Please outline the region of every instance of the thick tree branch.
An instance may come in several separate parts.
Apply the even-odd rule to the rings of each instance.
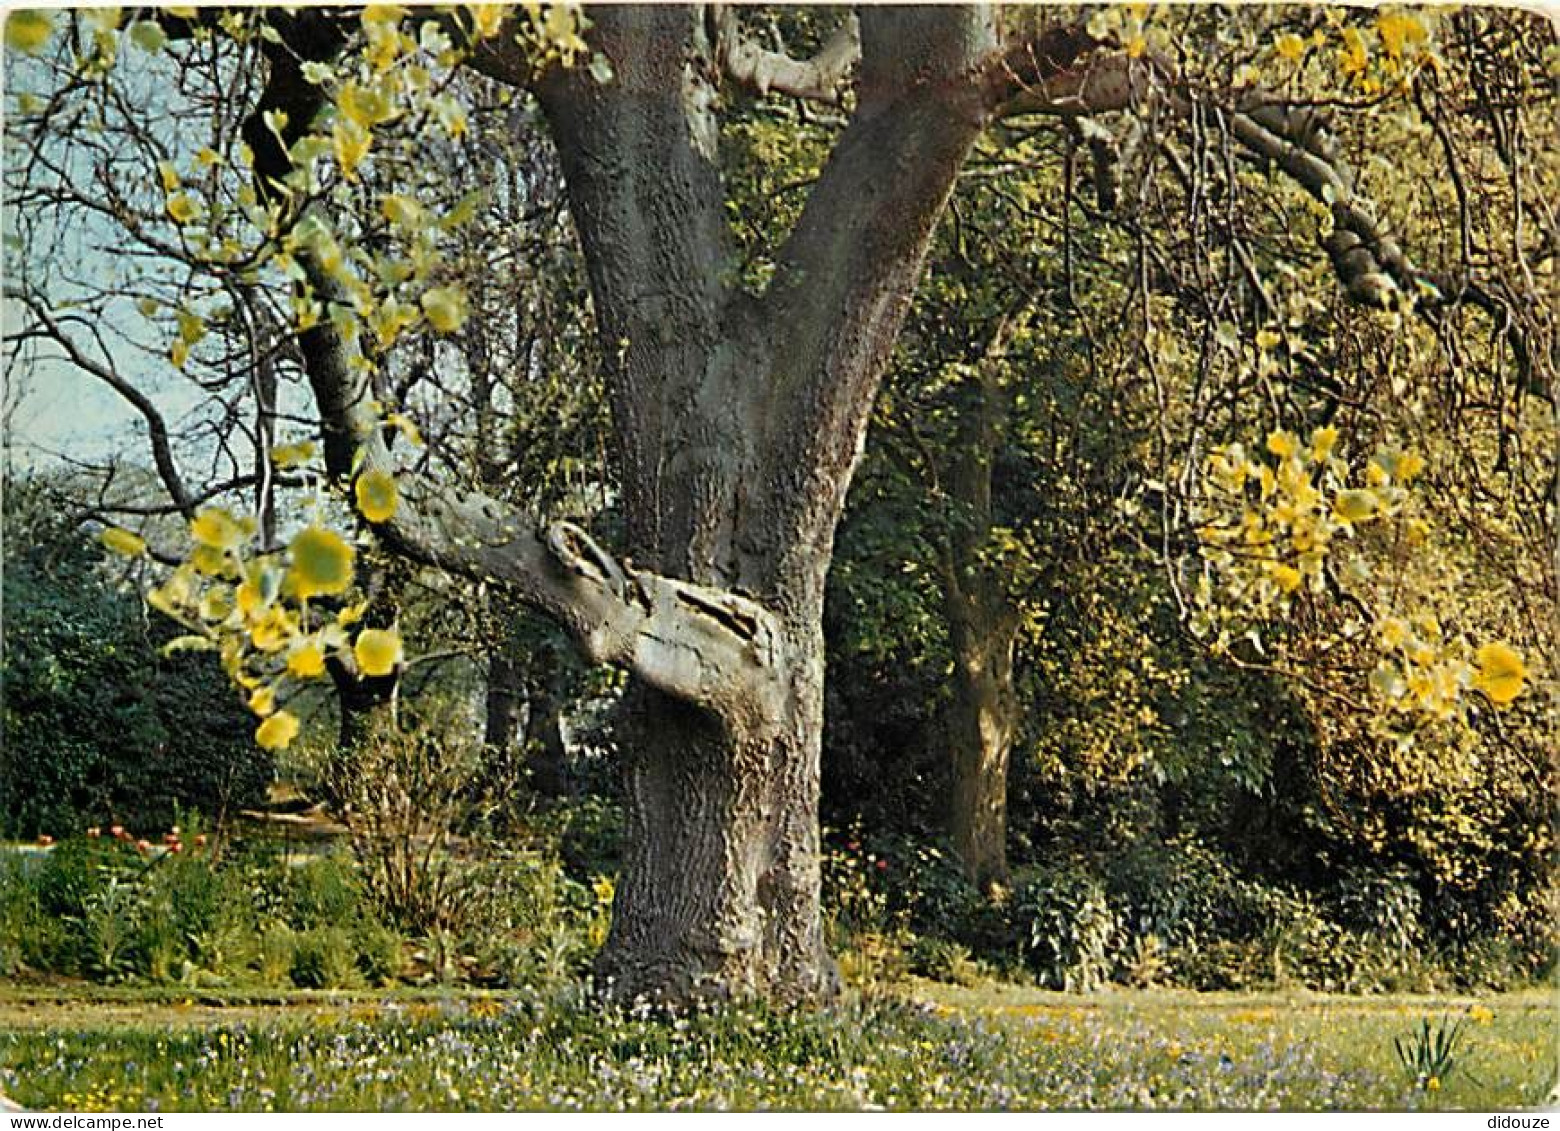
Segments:
[[[713,3],[706,11],[716,61],[729,79],[762,95],[771,92],[831,105],[840,105],[851,73],[860,57],[860,40],[856,18],[849,13],[814,57],[800,61],[782,52],[766,49],[744,33],[738,7]]]
[[[420,477],[401,475],[400,504],[391,520],[375,528],[388,545],[408,558],[473,579],[505,586],[522,602],[552,618],[571,635],[589,661],[623,665],[649,685],[690,702],[726,708],[757,707],[753,695],[765,701],[780,693],[783,665],[783,640],[772,615],[754,602],[737,595],[664,577],[619,562],[577,527],[563,521],[543,527],[517,508],[475,491],[455,492]],[[303,344],[306,371],[323,418],[329,468],[339,474],[344,452],[348,470],[396,473],[364,369],[353,364],[351,347],[333,334],[311,332]],[[317,293],[329,294],[330,280],[320,275],[312,279]]]
[[[770,329],[773,369],[751,417],[763,436],[773,480],[766,485],[777,571],[793,570],[792,554],[811,556],[831,537],[881,375],[917,281],[931,233],[968,151],[987,120],[978,66],[995,48],[994,14],[988,9],[924,7],[861,10],[862,61],[858,111],[834,150],[792,233],[778,252],[774,279],[762,300],[761,322]]]

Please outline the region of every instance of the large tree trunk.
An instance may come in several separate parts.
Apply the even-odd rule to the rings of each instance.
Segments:
[[[792,237],[779,253],[775,284],[760,298],[735,290],[709,109],[713,97],[687,55],[701,44],[702,18],[690,9],[599,9],[595,42],[612,58],[618,79],[604,87],[577,73],[561,75],[543,91],[588,263],[607,352],[618,363],[610,381],[631,554],[660,573],[748,595],[774,616],[781,667],[756,673],[767,685],[723,702],[693,702],[645,687],[635,689],[623,751],[629,821],[625,865],[599,970],[619,995],[759,992],[801,997],[832,993],[837,979],[821,933],[818,811],[823,697],[822,602],[833,537],[871,403],[922,262],[932,225],[982,121],[981,109],[926,84],[895,85],[879,53],[867,67],[863,111],[838,147]],[[917,35],[940,21],[960,31],[949,51],[964,61],[987,40],[978,15],[900,12],[865,18],[868,49],[894,43],[931,78],[949,75]]]

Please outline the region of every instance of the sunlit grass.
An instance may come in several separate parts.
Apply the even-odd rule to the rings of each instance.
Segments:
[[[818,1014],[747,1006],[669,1019],[643,1011],[608,1014],[584,1003],[527,1001],[515,996],[356,996],[331,1007],[317,998],[288,1008],[201,1009],[176,1002],[120,1001],[108,1017],[77,1003],[62,1026],[20,1029],[0,1038],[0,1088],[34,1109],[118,1110],[867,1109],[1498,1109],[1538,1105],[1555,1078],[1555,1015],[1544,994],[1508,995],[1483,1001],[1468,1028],[1465,1059],[1433,1090],[1407,1077],[1391,1045],[1424,1017],[1454,1016],[1468,1008],[1466,1000],[1313,998],[1126,992],[1077,997],[1005,988],[962,990],[923,984],[904,998],[857,1000]]]

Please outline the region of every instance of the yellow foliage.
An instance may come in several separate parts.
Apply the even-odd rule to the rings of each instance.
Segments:
[[[333,595],[345,592],[352,584],[355,552],[338,534],[318,526],[311,526],[294,537],[289,547],[291,562],[288,578],[292,591],[301,599],[322,595]]]
[[[250,695],[247,704],[251,712],[262,717],[269,716],[275,712],[275,691],[273,687],[265,686],[257,689]]]
[[[104,528],[99,536],[100,542],[112,552],[129,557],[137,557],[146,553],[147,547],[144,539],[130,531],[117,527]]]
[[[1298,439],[1288,431],[1279,430],[1273,432],[1267,437],[1266,448],[1272,454],[1282,459],[1287,459],[1295,455],[1299,447]]]
[[[389,520],[395,514],[398,504],[398,491],[394,476],[384,471],[375,469],[364,473],[358,477],[355,486],[355,493],[358,509],[367,520],[373,523],[381,523]]]
[[[224,508],[210,507],[198,512],[190,524],[190,535],[197,544],[223,551],[235,549],[248,538],[254,529],[252,520],[239,520]]]
[[[460,288],[453,286],[431,288],[421,296],[421,305],[424,313],[434,328],[444,333],[452,333],[458,330],[465,321],[468,313],[466,296]]]
[[[297,620],[282,606],[271,606],[254,619],[250,629],[250,640],[259,651],[269,653],[276,652],[287,646],[298,631]]]
[[[1361,489],[1349,489],[1338,492],[1333,505],[1333,514],[1342,523],[1351,524],[1365,521],[1375,516],[1379,508],[1379,499],[1373,491]]]
[[[18,9],[5,17],[5,38],[7,47],[30,54],[35,54],[42,50],[51,36],[53,28],[52,15],[49,11],[33,9]]]
[[[1522,691],[1527,671],[1521,656],[1513,649],[1502,641],[1483,644],[1474,655],[1479,668],[1473,684],[1494,703],[1503,706],[1512,702]]]
[[[181,225],[190,223],[200,215],[200,209],[198,203],[185,192],[177,192],[169,195],[166,200],[166,212],[177,223]]]
[[[1377,18],[1377,29],[1385,54],[1395,59],[1403,56],[1405,47],[1423,44],[1427,38],[1427,32],[1423,24],[1411,14],[1401,11],[1381,11]]]
[[[296,717],[283,709],[265,719],[258,727],[255,735],[257,743],[263,748],[269,750],[278,750],[286,748],[297,736],[299,729],[299,723]]]
[[[361,673],[370,676],[382,676],[390,674],[402,660],[402,644],[400,636],[395,630],[365,629],[360,633],[354,646],[354,655]]]
[[[298,443],[273,447],[270,453],[271,460],[278,468],[287,469],[306,464],[314,458],[316,447],[312,441],[303,441]]]
[[[1279,57],[1291,61],[1298,61],[1303,55],[1306,48],[1305,41],[1298,36],[1291,33],[1279,36],[1275,42],[1275,50]]]
[[[338,118],[332,129],[332,144],[337,163],[344,177],[350,180],[354,179],[357,167],[366,156],[372,144],[372,135],[359,124],[347,118]]]
[[[287,666],[288,673],[302,679],[315,678],[323,674],[325,668],[323,652],[317,643],[309,641],[296,648],[289,656]]]

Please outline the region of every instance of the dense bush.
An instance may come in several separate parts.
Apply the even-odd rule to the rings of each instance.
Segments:
[[[613,885],[601,876],[589,884],[569,877],[548,837],[537,835],[529,845],[485,845],[479,854],[455,862],[460,882],[474,892],[460,921],[409,934],[377,898],[352,853],[343,848],[298,855],[268,841],[253,841],[216,853],[186,833],[156,847],[121,836],[71,837],[47,850],[0,853],[0,977],[46,971],[105,983],[141,981],[205,985],[255,985],[325,989],[431,981],[499,987],[553,985],[583,977],[606,932]]]
[[[257,800],[272,775],[270,757],[251,740],[253,725],[215,665],[163,657],[158,650],[171,634],[148,620],[139,599],[115,587],[103,573],[102,550],[53,510],[43,489],[26,481],[7,485],[4,513],[4,568],[0,591],[5,623],[5,647],[0,660],[0,833],[12,836],[63,835],[87,826],[118,823],[139,829],[166,828],[181,808],[220,817]]]

